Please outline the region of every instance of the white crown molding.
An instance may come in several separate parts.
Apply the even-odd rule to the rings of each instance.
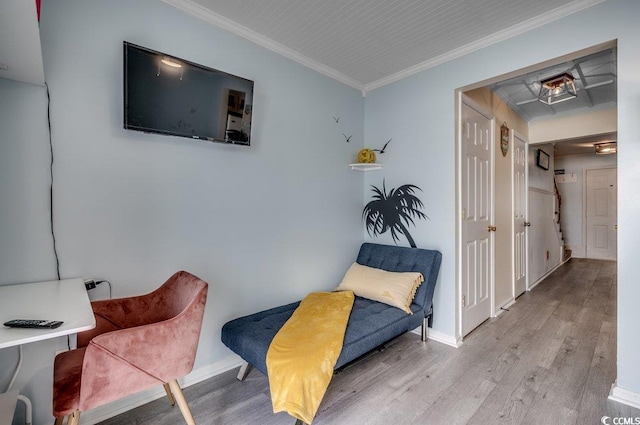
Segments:
[[[373,82],[364,85],[363,93],[365,96],[367,92],[395,82],[412,75],[424,71],[465,55],[532,30],[598,4],[602,3],[607,0],[577,0],[573,2],[540,15],[478,40],[416,65]]]
[[[267,49],[362,92],[363,97],[370,91],[392,83],[471,53],[494,44],[508,39],[606,1],[607,0],[576,0],[570,3],[515,25],[426,61],[367,84],[358,81],[332,68],[306,56],[217,13],[211,11],[190,0],[161,0],[187,14],[191,15],[248,40]]]
[[[164,0],[162,1],[176,8],[185,13],[196,17],[216,26],[248,40],[256,44],[294,61],[317,72],[363,92],[364,85],[361,82],[357,81],[334,69],[304,55],[233,21],[209,10],[190,0]]]

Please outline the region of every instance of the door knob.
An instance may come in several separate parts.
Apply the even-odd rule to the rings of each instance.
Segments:
[[[490,226],[489,224],[488,228],[488,232],[492,232],[492,231],[494,232],[498,229],[494,226]]]

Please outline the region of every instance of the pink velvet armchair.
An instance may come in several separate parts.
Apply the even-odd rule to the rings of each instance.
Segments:
[[[207,283],[185,271],[179,271],[172,276],[160,287],[151,293],[141,296],[92,302],[92,306],[96,320],[96,329],[78,334],[78,348],[57,355],[54,363],[53,414],[56,419],[55,425],[61,425],[65,416],[69,416],[68,425],[78,425],[80,413],[157,385],[163,385],[172,405],[177,403],[187,423],[191,425],[195,423],[177,380],[192,371],[197,349],[208,289]]]

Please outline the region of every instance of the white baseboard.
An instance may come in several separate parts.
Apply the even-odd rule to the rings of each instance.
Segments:
[[[640,409],[640,394],[618,387],[617,382],[612,385],[611,390],[608,399],[614,401],[622,403],[638,409]]]
[[[158,386],[153,388],[82,413],[82,425],[93,425],[100,422],[155,400],[167,396],[162,386]],[[214,363],[195,370],[185,377],[179,380],[181,387],[185,388],[240,366],[243,360],[238,356],[234,354]]]
[[[462,342],[457,340],[452,336],[433,329],[428,327],[428,339],[451,346],[455,348],[459,348],[462,344]],[[421,336],[422,332],[420,327],[419,327],[411,331],[411,332]]]
[[[565,246],[572,251],[571,256],[574,258],[585,258],[586,256],[586,249],[585,245],[569,245],[569,244]]]
[[[516,303],[516,299],[512,298],[503,303],[503,305],[497,307],[496,311],[494,313],[494,317],[496,317],[503,313],[503,312]]]
[[[566,260],[562,261],[551,269],[541,277],[535,282],[534,283],[529,285],[528,289],[527,287],[527,291],[531,290],[545,279],[560,267],[571,259],[571,257]]]

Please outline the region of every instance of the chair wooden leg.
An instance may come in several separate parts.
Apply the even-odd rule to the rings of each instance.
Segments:
[[[76,410],[69,415],[69,417],[67,425],[79,425],[80,421],[80,411],[78,410]]]
[[[62,425],[64,421],[64,416],[60,417],[57,417],[55,420],[54,425]]]
[[[188,425],[195,425],[195,422],[193,418],[192,414],[177,380],[172,380],[169,384],[170,389],[173,394],[182,414],[185,420]]]
[[[174,397],[171,391],[170,387],[168,383],[164,383],[163,385],[168,398],[172,406],[175,406],[176,402]]]

